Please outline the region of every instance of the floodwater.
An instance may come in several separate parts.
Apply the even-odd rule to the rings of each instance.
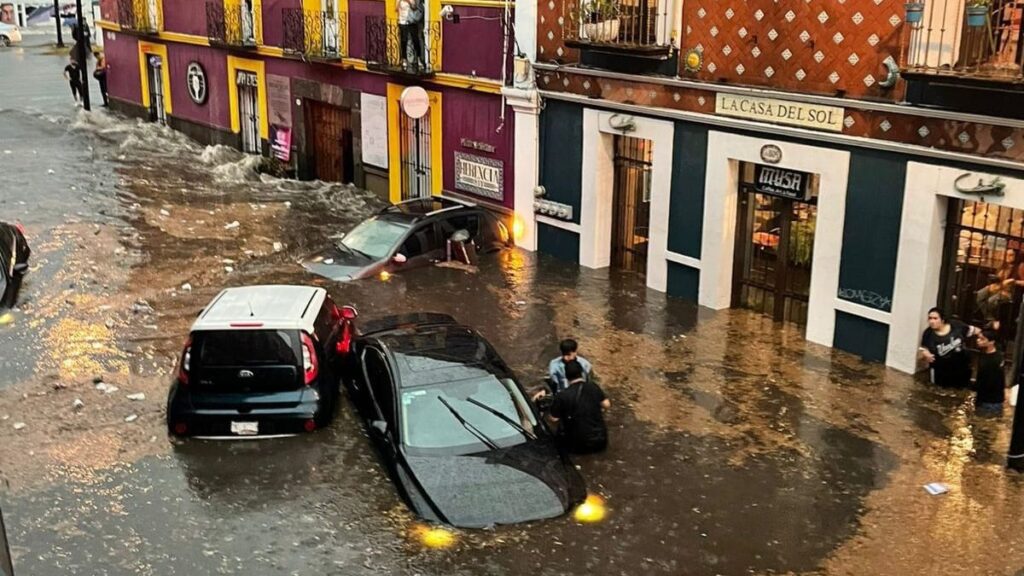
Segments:
[[[1003,470],[1010,418],[976,416],[967,393],[942,392],[912,378],[805,341],[800,330],[745,311],[711,312],[648,290],[636,276],[583,268],[516,250],[483,262],[478,271],[436,268],[348,284],[335,284],[306,274],[297,261],[382,205],[372,194],[339,185],[293,182],[257,175],[254,161],[228,149],[200,146],[165,128],[73,109],[60,77],[64,59],[32,45],[0,52],[0,73],[16,79],[0,88],[0,218],[25,221],[34,250],[33,266],[19,306],[0,330],[0,498],[19,575],[408,574],[1015,574],[1024,564],[1021,479]],[[604,519],[588,523],[569,517],[520,526],[434,535],[408,515],[348,403],[331,427],[301,438],[233,443],[167,440],[163,410],[175,359],[194,315],[224,286],[270,282],[323,284],[339,302],[356,305],[364,317],[411,310],[446,312],[481,331],[528,383],[539,377],[562,336],[576,336],[611,399],[609,452],[577,459],[591,492],[604,501]],[[930,497],[921,487],[928,482],[949,483],[950,494]],[[108,394],[95,388],[97,378],[118,389]]]

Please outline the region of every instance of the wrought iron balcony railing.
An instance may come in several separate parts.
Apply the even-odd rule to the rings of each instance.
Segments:
[[[254,10],[251,0],[212,0],[206,4],[207,35],[211,42],[238,47],[256,47],[255,20]]]
[[[563,6],[564,13],[561,22],[563,36],[567,45],[626,52],[668,52],[670,43],[667,31],[668,20],[667,7],[669,2],[665,0],[582,0],[566,2]]]
[[[146,33],[157,33],[160,29],[159,13],[157,9],[156,0],[118,0],[117,4],[118,10],[118,20],[122,29]]]
[[[283,13],[284,34],[283,49],[289,53],[299,55],[305,58],[325,60],[336,60],[348,55],[347,27],[347,14],[297,8],[284,8]]]
[[[973,6],[966,0],[927,0],[922,3],[907,3],[906,21],[910,31],[904,54],[903,67],[905,74],[928,74],[971,78],[988,81],[1004,81],[1018,83],[1024,81],[1024,29],[1021,24],[1024,11],[1024,0],[992,0],[987,5]]]
[[[369,68],[417,76],[428,76],[438,71],[439,54],[441,35],[441,23],[437,21],[427,21],[409,25],[400,25],[398,21],[376,16],[367,16],[365,22],[366,44],[366,60]]]

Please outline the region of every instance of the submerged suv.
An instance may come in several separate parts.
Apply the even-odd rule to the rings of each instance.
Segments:
[[[342,363],[351,348],[356,310],[349,306],[338,308],[323,288],[278,285],[231,288],[224,290],[199,314],[181,354],[177,375],[169,394],[167,412],[168,431],[179,436],[232,437],[280,435],[312,431],[331,422],[337,402]]]

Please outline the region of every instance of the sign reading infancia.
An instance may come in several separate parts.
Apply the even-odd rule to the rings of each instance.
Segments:
[[[459,152],[455,152],[455,189],[499,201],[504,201],[503,170],[503,162],[496,160]]]
[[[716,114],[726,116],[793,126],[838,132],[843,131],[844,108],[752,96],[718,93],[716,97]]]

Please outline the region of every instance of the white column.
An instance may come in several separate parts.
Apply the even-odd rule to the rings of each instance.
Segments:
[[[506,87],[502,90],[507,102],[513,109],[515,115],[514,124],[514,209],[516,221],[521,229],[516,241],[518,247],[534,252],[537,248],[536,225],[536,218],[533,210],[534,190],[539,183],[539,104],[537,91]]]

